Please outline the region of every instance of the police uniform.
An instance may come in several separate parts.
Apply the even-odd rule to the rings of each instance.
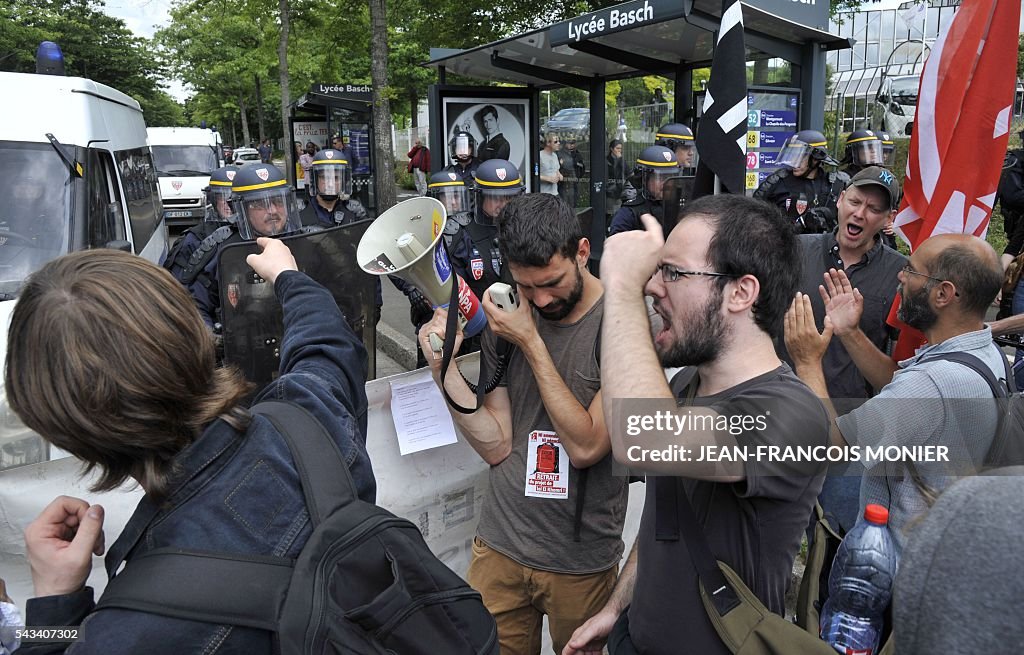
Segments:
[[[608,236],[627,231],[644,229],[640,216],[647,213],[654,215],[660,223],[663,218],[663,207],[660,202],[656,203],[644,197],[638,196],[633,199],[624,203],[615,214],[612,219],[608,232]]]
[[[763,182],[753,194],[753,198],[763,200],[779,207],[787,217],[791,219],[799,232],[821,232],[831,230],[837,223],[837,203],[839,196],[851,179],[846,173],[839,171],[826,172],[821,167],[814,178],[793,176],[792,169],[784,168],[776,171]],[[823,222],[820,226],[814,221],[808,220],[808,211],[810,216]]]
[[[459,163],[452,163],[441,170],[444,172],[455,172],[463,181],[467,186],[471,186],[474,182],[474,177],[481,160],[474,157],[464,167]]]

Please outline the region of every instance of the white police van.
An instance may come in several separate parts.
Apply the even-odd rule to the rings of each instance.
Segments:
[[[160,185],[164,219],[169,227],[190,226],[204,219],[205,209],[205,195],[203,191],[208,185],[212,171],[223,165],[220,133],[209,129],[190,127],[150,127],[147,131]]]
[[[6,358],[7,328],[17,296],[26,277],[60,255],[84,249],[110,247],[130,251],[157,263],[167,251],[167,231],[162,217],[160,194],[141,109],[134,99],[110,87],[89,80],[54,74],[0,73],[0,85],[5,97],[0,106],[0,326],[0,363]],[[0,469],[48,460],[49,452],[40,438],[23,425],[9,407],[4,390],[0,386]]]

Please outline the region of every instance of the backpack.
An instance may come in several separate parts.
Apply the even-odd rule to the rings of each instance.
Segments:
[[[481,596],[431,553],[416,525],[358,497],[343,456],[322,425],[303,407],[284,401],[263,401],[250,411],[266,416],[286,440],[296,464],[314,530],[296,560],[278,557],[185,551],[162,547],[135,557],[123,571],[111,579],[96,609],[116,607],[185,619],[275,631],[278,651],[285,655],[329,654],[336,655],[434,654],[499,655],[496,623],[484,606]]]
[[[986,381],[994,398],[999,402],[999,420],[993,440],[985,456],[982,469],[987,470],[1024,464],[1024,394],[1017,390],[1013,373],[1005,357],[1002,357],[1006,378],[1006,384],[1001,383],[986,364],[976,356],[963,352],[951,352],[924,358],[922,361],[931,361],[944,360],[958,363],[976,372]]]
[[[1012,195],[1019,190],[1015,187],[1024,180],[1024,150],[1014,150],[1006,152],[997,188],[997,197],[1004,214],[1007,210],[1020,214],[1024,207],[1006,207],[1005,198]]]

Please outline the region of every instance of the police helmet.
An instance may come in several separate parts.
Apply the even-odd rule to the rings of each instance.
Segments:
[[[646,199],[655,202],[660,201],[663,185],[668,178],[679,176],[681,172],[674,151],[664,146],[654,145],[646,148],[642,151],[636,161],[630,180],[634,187],[638,188]]]
[[[823,134],[815,130],[802,130],[790,136],[784,143],[776,162],[781,167],[793,169],[802,169],[805,165],[807,171],[813,170],[822,164],[838,165],[837,161],[830,157],[826,147],[827,143]]]
[[[887,132],[879,131],[875,131],[881,142],[883,157],[883,166],[890,169],[895,165],[895,145],[893,139]]]
[[[350,166],[343,151],[334,149],[324,149],[315,153],[310,168],[310,194],[319,197],[328,203],[339,199],[346,200],[351,197],[353,184]]]
[[[655,135],[655,145],[664,146],[675,152],[679,165],[684,168],[694,167],[695,142],[693,133],[688,126],[678,123],[671,123],[661,127]]]
[[[449,142],[449,153],[453,161],[464,162],[470,161],[474,156],[476,149],[476,143],[475,139],[471,133],[465,130],[460,129],[454,133]]]
[[[883,165],[883,151],[882,142],[877,133],[866,129],[858,129],[851,133],[846,140],[843,162],[857,165],[862,167],[876,165]]]
[[[427,195],[440,201],[444,206],[449,215],[470,210],[469,192],[461,176],[451,171],[442,171],[431,176],[428,182]]]
[[[259,236],[278,236],[298,231],[301,227],[293,191],[283,173],[275,165],[248,165],[243,167],[236,173],[232,187],[232,204],[236,215],[239,232],[244,239],[254,239]]]
[[[473,191],[477,196],[475,204],[476,209],[474,220],[482,225],[494,225],[497,218],[501,211],[511,198],[524,193],[525,188],[517,167],[507,160],[501,159],[490,159],[480,164],[475,173],[475,186]]]
[[[230,202],[232,193],[233,180],[240,169],[232,164],[215,169],[211,174],[208,186],[203,189],[205,198],[206,212],[204,219],[207,222],[224,223],[222,222],[234,223],[236,218],[235,214]]]

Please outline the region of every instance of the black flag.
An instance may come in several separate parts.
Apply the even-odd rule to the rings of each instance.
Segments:
[[[693,198],[714,193],[714,176],[719,178],[722,192],[741,194],[745,192],[745,175],[747,114],[746,63],[741,6],[740,0],[723,0],[721,24],[713,57],[711,70],[696,138],[699,160],[694,187]]]

